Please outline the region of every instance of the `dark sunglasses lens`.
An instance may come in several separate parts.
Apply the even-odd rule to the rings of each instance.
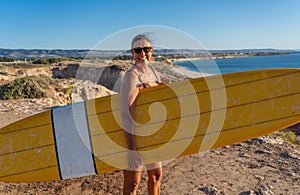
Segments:
[[[152,48],[150,47],[146,47],[142,49],[145,51],[143,52],[147,53],[151,52]]]
[[[134,52],[137,54],[141,53],[142,49],[143,48],[136,48],[135,47]]]
[[[148,53],[152,51],[152,47],[145,47],[143,48],[135,48],[133,49],[136,54],[140,54],[142,51],[142,50],[146,53]]]

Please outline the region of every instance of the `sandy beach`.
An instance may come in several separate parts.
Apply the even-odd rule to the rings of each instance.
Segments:
[[[261,194],[267,195],[272,194],[300,194],[300,146],[290,144],[279,138],[265,136],[259,138],[213,150],[203,153],[184,157],[172,160],[163,166],[163,179],[161,189],[163,194],[229,194],[227,195],[236,194],[242,195]],[[57,181],[30,183],[0,183],[0,194],[121,194],[123,178],[122,171],[117,171],[100,175]],[[65,96],[56,94],[52,97],[36,99],[4,100],[0,100],[0,127],[3,127],[15,121],[37,113],[55,106],[61,106],[68,102]],[[147,194],[147,181],[146,174],[144,171],[138,194]],[[2,84],[7,82],[13,78],[13,72],[19,70],[9,70],[6,80],[1,80]],[[158,71],[162,72],[162,77],[170,75],[166,67],[160,67]],[[98,89],[104,93],[98,96],[110,94],[110,91],[103,88]],[[41,70],[25,70],[32,74],[36,74]],[[197,76],[187,72],[185,72],[186,76],[193,77]],[[51,75],[52,70],[44,70],[44,73]],[[173,80],[180,79],[175,71]],[[184,72],[183,68],[178,72]]]

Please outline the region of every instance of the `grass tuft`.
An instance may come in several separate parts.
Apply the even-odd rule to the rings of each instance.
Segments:
[[[299,145],[300,145],[300,136],[296,136],[296,134],[292,132],[278,131],[279,132],[275,132],[270,135],[273,137],[278,137],[284,140],[290,144]]]

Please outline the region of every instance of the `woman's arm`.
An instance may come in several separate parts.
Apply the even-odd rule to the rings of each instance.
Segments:
[[[136,88],[136,80],[135,75],[131,73],[133,72],[129,72],[125,74],[125,75],[122,82],[120,94],[121,96],[121,113],[123,125],[123,129],[125,130],[128,149],[132,150],[136,149],[135,145],[134,134],[135,127],[134,123],[133,114],[135,106],[135,101],[138,95],[138,88]]]
[[[139,93],[139,88],[136,87],[137,79],[136,75],[131,72],[127,72],[124,77],[122,82],[120,96],[121,94],[121,112],[123,127],[125,134],[127,145],[129,152],[129,167],[131,168],[135,168],[142,164],[142,160],[141,158],[136,151],[135,131],[134,112],[135,105],[135,101]]]

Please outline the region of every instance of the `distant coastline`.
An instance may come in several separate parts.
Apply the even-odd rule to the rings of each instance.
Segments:
[[[239,52],[236,52],[232,53],[215,53],[199,56],[196,57],[192,56],[187,56],[189,55],[183,56],[183,55],[175,57],[174,56],[170,58],[171,57],[166,57],[165,61],[166,60],[169,63],[186,61],[203,60],[212,60],[217,59],[234,58],[244,57],[255,56],[263,56],[282,55],[287,55],[291,53],[289,52],[251,52],[253,53],[245,52],[246,53]]]
[[[72,49],[68,50],[56,49],[51,50],[45,49],[6,49],[0,48],[0,58],[9,58],[19,60],[29,59],[52,58],[61,58],[63,57],[80,59],[87,58],[107,58],[122,57],[125,59],[131,56],[130,51],[128,50],[80,50]],[[252,49],[230,50],[204,50],[182,49],[159,49],[154,51],[154,56],[157,60],[159,57],[163,59],[169,58],[178,61],[188,58],[189,60],[192,59],[198,60],[205,59],[211,59],[230,58],[248,56],[271,55],[279,55],[297,52],[297,50],[287,50],[265,49]]]

